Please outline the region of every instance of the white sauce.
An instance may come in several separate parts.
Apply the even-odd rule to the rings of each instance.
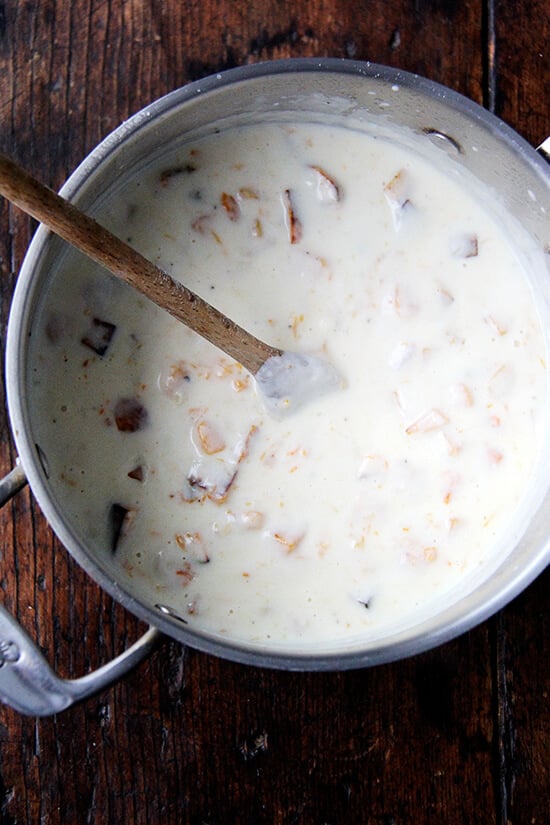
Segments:
[[[464,188],[450,164],[446,173],[397,143],[334,127],[271,124],[221,134],[186,147],[130,185],[99,216],[117,233],[259,337],[280,348],[326,358],[344,379],[344,388],[323,396],[281,421],[268,416],[246,371],[163,313],[71,252],[55,280],[33,342],[35,437],[47,461],[52,484],[69,503],[77,529],[110,556],[113,528],[109,514],[126,515],[112,560],[129,586],[154,604],[166,605],[200,630],[253,645],[303,651],[347,641],[378,638],[445,605],[514,539],[547,422],[547,354],[525,269],[533,262],[497,216]],[[100,336],[108,343],[100,356],[81,340]]]

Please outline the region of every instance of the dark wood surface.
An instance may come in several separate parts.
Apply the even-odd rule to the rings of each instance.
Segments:
[[[0,821],[8,825],[27,823],[135,823],[141,825],[328,824],[405,825],[472,823],[504,825],[547,825],[550,821],[550,628],[547,571],[506,609],[465,636],[421,656],[369,670],[324,674],[274,672],[231,664],[168,642],[123,680],[101,694],[54,717],[36,720],[0,707]],[[0,147],[51,186],[58,187],[87,152],[124,119],[161,94],[216,70],[270,58],[325,55],[366,59],[414,71],[452,87],[493,110],[536,146],[550,133],[550,0],[300,0],[186,0],[8,0],[0,3]],[[0,580],[3,602],[21,621],[62,676],[77,676],[109,659],[139,635],[142,625],[100,591],[55,540],[27,488],[0,512]],[[0,205],[1,353],[13,285],[35,224],[3,201]],[[6,473],[15,459],[4,403],[0,411],[0,468]]]

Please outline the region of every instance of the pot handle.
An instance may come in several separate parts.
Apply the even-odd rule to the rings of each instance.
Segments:
[[[23,714],[33,716],[47,716],[60,712],[79,700],[94,694],[122,676],[151,652],[161,638],[161,632],[152,627],[129,648],[117,657],[98,669],[80,678],[69,680],[58,677],[50,667],[35,644],[11,615],[0,604],[0,700]]]
[[[550,135],[545,141],[537,147],[537,151],[550,163]]]
[[[27,480],[25,474],[20,464],[16,462],[16,465],[5,477],[0,480],[0,507],[1,507],[27,484]]]
[[[126,651],[98,669],[80,678],[68,680],[57,676],[43,657],[37,646],[14,618],[0,604],[0,700],[23,714],[33,716],[48,716],[64,710],[77,701],[97,692],[122,676],[150,653],[162,638],[162,633],[153,626]],[[0,480],[0,507],[4,504],[26,484],[26,476],[18,463],[9,474]]]

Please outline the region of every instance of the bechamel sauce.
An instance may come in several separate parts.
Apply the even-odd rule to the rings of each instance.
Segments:
[[[231,131],[187,145],[126,187],[98,216],[116,232],[254,334],[281,348],[326,357],[345,378],[345,388],[319,399],[280,422],[266,414],[247,372],[161,311],[72,252],[54,281],[32,348],[36,440],[45,456],[52,484],[69,502],[78,530],[112,557],[130,586],[204,631],[254,645],[301,650],[346,640],[375,638],[432,612],[501,552],[533,473],[546,422],[547,375],[545,346],[519,246],[483,204],[461,187],[461,177],[440,170],[397,143],[334,127],[271,124]],[[106,352],[97,355],[97,337]]]

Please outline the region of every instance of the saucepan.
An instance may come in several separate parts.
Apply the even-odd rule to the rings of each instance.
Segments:
[[[36,442],[36,421],[42,412],[31,405],[29,389],[33,366],[28,347],[38,312],[64,246],[43,227],[39,227],[23,262],[12,303],[7,334],[6,373],[9,415],[18,458],[15,468],[0,483],[0,497],[3,504],[28,483],[51,528],[77,562],[114,599],[150,626],[145,635],[121,656],[94,673],[71,680],[58,679],[42,657],[35,644],[4,609],[0,610],[0,698],[24,714],[43,715],[58,712],[116,679],[150,652],[164,635],[200,650],[248,665],[294,670],[334,670],[368,667],[414,655],[445,642],[475,626],[507,604],[543,571],[550,559],[550,472],[539,473],[538,489],[527,521],[507,552],[458,599],[450,600],[432,615],[362,645],[310,651],[249,645],[194,629],[166,605],[151,602],[118,575],[110,554],[80,532],[58,489],[52,486],[46,460]],[[118,179],[136,173],[152,154],[187,135],[209,134],[228,125],[279,117],[388,125],[414,135],[434,155],[445,155],[456,169],[490,188],[546,256],[546,270],[550,264],[550,195],[549,140],[536,151],[503,122],[463,96],[419,76],[370,63],[331,59],[298,59],[264,63],[231,70],[185,86],[152,103],[110,134],[82,163],[62,188],[62,195],[92,213]],[[543,318],[550,318],[550,275],[533,285]]]

